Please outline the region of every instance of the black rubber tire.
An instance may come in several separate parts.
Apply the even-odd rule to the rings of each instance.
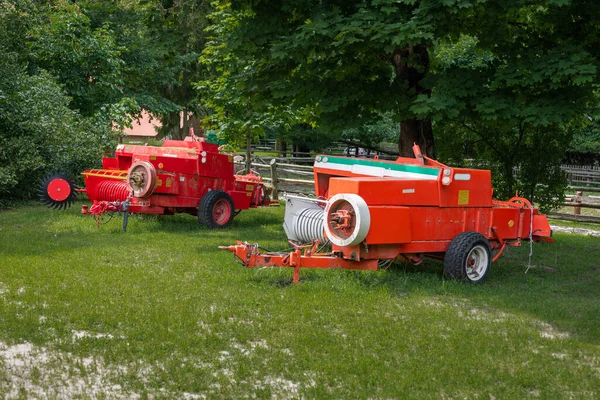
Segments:
[[[467,231],[460,234],[455,237],[450,244],[444,258],[444,271],[445,275],[451,278],[474,284],[482,283],[487,279],[491,264],[491,248],[488,240],[480,233],[471,231]],[[474,271],[469,272],[468,265],[471,254],[478,263],[478,257],[481,257],[481,271],[474,272]]]
[[[198,217],[199,223],[207,225],[210,228],[224,228],[229,226],[235,214],[231,197],[228,193],[218,190],[212,190],[205,194],[201,199],[198,208]],[[215,205],[221,207],[228,207],[228,215],[222,220],[217,219],[215,216]]]

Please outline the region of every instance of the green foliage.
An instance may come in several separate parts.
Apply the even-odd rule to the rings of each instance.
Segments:
[[[336,138],[343,132],[354,136],[382,115],[391,115],[396,122],[413,119],[434,121],[434,133],[439,143],[462,143],[456,127],[470,131],[479,141],[477,156],[502,165],[501,194],[525,188],[525,194],[545,203],[556,195],[559,199],[564,182],[555,167],[568,147],[571,134],[584,126],[583,111],[589,107],[598,79],[600,55],[598,51],[600,4],[587,0],[528,2],[513,0],[499,2],[480,0],[419,2],[383,0],[371,2],[325,2],[305,0],[282,4],[277,1],[245,2],[217,2],[217,13],[212,30],[216,44],[207,59],[220,52],[227,57],[213,57],[223,81],[221,94],[225,105],[243,99],[262,114],[267,107],[278,112],[289,109],[292,115],[304,110],[303,121]],[[535,164],[528,152],[533,150],[548,157]],[[237,114],[224,112],[222,117],[241,121]],[[512,171],[516,166],[521,172],[515,183]],[[459,151],[437,147],[440,154]]]
[[[205,51],[203,61],[216,67],[216,72],[222,77],[221,90],[213,90],[217,99],[224,98],[223,105],[233,105],[233,101],[252,102],[252,109],[280,115],[284,122],[292,115],[291,127],[296,121],[294,115],[303,122],[318,126],[323,131],[337,131],[341,128],[358,128],[371,121],[370,117],[376,117],[374,110],[381,110],[401,102],[391,79],[393,75],[390,60],[385,58],[389,37],[384,37],[383,28],[388,36],[400,26],[404,18],[398,19],[398,15],[392,15],[377,23],[375,15],[381,5],[369,9],[365,2],[360,5],[344,2],[295,2],[283,6],[268,1],[247,7],[231,7],[228,2],[218,2],[214,15],[213,39]],[[386,24],[394,18],[398,20],[391,27]]]
[[[197,61],[204,43],[205,14],[209,7],[204,1],[112,1],[108,2],[84,1],[75,3],[63,0],[49,3],[29,0],[0,1],[0,53],[3,57],[1,99],[3,105],[0,159],[2,163],[0,190],[2,198],[20,198],[30,196],[41,175],[51,170],[66,170],[75,174],[100,162],[102,151],[112,147],[113,127],[122,128],[131,124],[131,120],[144,108],[162,120],[165,133],[179,135],[179,114],[181,110],[199,112],[196,92],[191,85],[202,74]]]
[[[397,143],[400,132],[398,125],[398,121],[394,119],[392,113],[385,113],[373,122],[358,128],[351,128],[343,131],[340,139],[356,142],[370,146],[371,145],[377,146],[379,144],[383,142],[392,143]]]
[[[137,2],[118,1],[106,2],[84,1],[79,3],[82,11],[89,20],[92,28],[109,27],[119,51],[119,56],[122,61],[121,76],[124,83],[121,88],[122,94],[130,106],[126,107],[124,116],[131,114],[128,118],[137,117],[140,109],[145,109],[155,115],[167,115],[171,113],[178,113],[183,106],[175,103],[179,100],[171,96],[168,87],[173,87],[177,81],[174,75],[180,74],[184,68],[190,66],[168,66],[171,62],[172,54],[179,50],[170,41],[153,34],[152,30],[158,29],[155,25],[161,26],[157,15],[156,2]],[[176,35],[175,32],[165,30],[165,34]],[[137,104],[137,110],[132,108],[133,104]]]
[[[144,109],[161,119],[163,134],[179,137],[183,134],[179,129],[180,111],[200,113],[197,94],[190,84],[201,76],[202,70],[198,66],[198,59],[204,43],[205,16],[210,5],[202,1],[113,1],[109,2],[83,1],[73,4],[63,1],[39,8],[43,16],[39,24],[30,29],[28,40],[32,68],[42,68],[51,72],[64,86],[72,101],[71,106],[86,116],[109,112],[99,117],[104,120],[115,115],[114,111],[121,109],[124,113],[118,116],[118,126],[126,125]]]
[[[0,201],[27,198],[33,194],[42,177],[50,170],[61,170],[76,176],[85,167],[90,167],[99,160],[109,141],[108,132],[101,126],[94,125],[90,119],[85,119],[68,107],[69,99],[48,73],[43,72],[37,75],[29,75],[23,71],[23,67],[7,60],[7,54],[0,54],[0,94],[0,181]]]
[[[500,122],[474,121],[449,121],[436,124],[436,130],[438,137],[439,160],[450,165],[461,165],[492,170],[492,180],[495,198],[501,200],[509,199],[518,192],[520,196],[528,198],[536,203],[544,213],[559,206],[563,201],[567,183],[566,178],[560,167],[564,151],[571,138],[572,130],[553,127],[537,128],[525,125],[517,126],[506,125]]]
[[[593,120],[592,124],[587,128],[575,134],[570,149],[576,152],[596,154],[596,155],[600,154],[600,128],[598,125],[598,120]]]
[[[115,41],[113,33],[107,24],[92,30],[89,17],[82,13],[79,6],[60,1],[58,6],[49,7],[39,25],[35,25],[30,29],[27,40],[30,50],[30,67],[47,70],[54,75],[62,82],[67,93],[72,99],[72,106],[86,116],[92,116],[100,106],[114,102],[121,96],[123,83],[122,76],[123,61],[120,57],[120,50]]]
[[[66,95],[63,88],[51,74],[41,69],[33,69],[26,62],[27,48],[23,40],[30,25],[35,25],[31,15],[27,13],[35,6],[28,2],[17,1],[0,3],[0,26],[7,29],[0,29],[0,207],[8,201],[30,197],[35,191],[41,179],[50,171],[64,171],[76,177],[84,167],[89,167],[100,160],[103,150],[112,143],[110,125],[95,118],[84,118],[77,111],[70,108],[71,99]]]
[[[498,36],[493,43],[489,42],[486,25],[479,26],[474,32],[487,40],[481,40],[465,34],[456,41],[439,41],[434,52],[435,66],[427,79],[434,88],[431,97],[420,96],[412,109],[416,114],[433,118],[437,121],[435,130],[441,158],[460,160],[466,156],[488,164],[496,171],[495,182],[496,193],[500,198],[514,195],[516,191],[541,205],[543,210],[551,209],[562,201],[566,180],[559,166],[575,132],[581,131],[588,124],[582,113],[593,100],[594,83],[597,79],[597,62],[589,49],[573,40],[552,42],[538,40],[532,41],[530,37],[534,32],[544,30],[550,21],[542,21],[548,17],[547,10],[517,9],[529,18],[526,34],[519,28],[511,31],[512,36]]]
[[[380,124],[383,116],[395,115],[396,125],[402,118],[409,118],[412,114],[408,108],[415,95],[403,73],[394,70],[394,66],[421,69],[426,69],[428,61],[411,51],[413,43],[431,43],[436,27],[427,21],[428,16],[417,11],[419,7],[409,2],[402,4],[382,1],[373,3],[351,3],[340,1],[326,3],[309,1],[288,3],[282,7],[276,0],[257,3],[218,1],[212,16],[211,39],[207,44],[201,61],[210,68],[212,77],[199,85],[202,95],[216,112],[214,118],[223,129],[230,131],[230,137],[244,137],[249,129],[261,134],[264,125],[279,125],[287,131],[299,123],[318,128],[320,135],[332,138],[358,138],[372,144],[383,136],[397,136],[388,132],[376,136],[371,124]],[[406,50],[407,54],[404,60],[395,62],[396,52]]]
[[[182,138],[188,134],[187,125],[180,129],[180,111],[203,117],[207,112],[194,88],[194,83],[202,79],[206,73],[205,69],[199,64],[198,60],[205,45],[206,37],[205,29],[208,23],[207,16],[212,8],[209,2],[201,0],[175,0],[171,1],[153,0],[145,0],[129,7],[129,12],[139,16],[137,23],[139,28],[134,33],[142,32],[136,41],[145,54],[144,67],[138,71],[131,70],[129,79],[133,82],[139,82],[139,85],[131,85],[130,88],[143,88],[153,102],[145,102],[146,108],[158,115],[163,126],[161,133],[176,138]],[[129,48],[126,60],[137,58],[136,48]]]
[[[298,132],[290,134],[291,130],[298,129],[309,113],[305,110],[297,111],[286,105],[276,105],[271,102],[266,102],[261,96],[261,89],[252,79],[261,69],[260,63],[252,59],[239,57],[228,41],[228,35],[238,29],[241,20],[247,14],[230,9],[230,3],[215,3],[215,9],[211,16],[213,24],[208,30],[210,36],[199,60],[208,70],[208,75],[196,85],[205,106],[213,112],[205,118],[221,133],[223,138],[233,145],[241,146],[245,144],[248,134],[256,139],[274,129],[278,130],[277,136],[297,136]]]
[[[596,101],[594,102],[592,107],[585,112],[584,117],[589,123],[584,127],[578,130],[574,135],[573,140],[569,149],[574,152],[600,155],[600,106],[599,108],[600,100],[598,95],[596,92]]]

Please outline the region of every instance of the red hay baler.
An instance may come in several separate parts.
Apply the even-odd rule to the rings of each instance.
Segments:
[[[93,205],[83,205],[81,213],[94,215],[98,223],[102,214],[108,212],[124,212],[124,231],[126,227],[128,213],[171,215],[177,213],[186,213],[198,216],[199,222],[214,228],[227,227],[240,210],[277,203],[269,201],[268,191],[258,174],[234,175],[233,155],[220,153],[218,146],[194,135],[193,131],[183,140],[165,140],[161,147],[124,144],[117,145],[115,156],[102,158],[102,169],[91,169],[83,172],[85,189],[76,191],[71,180],[63,175],[54,175],[44,181],[39,192],[42,201],[55,208],[65,208],[73,203],[75,191],[85,192]]]
[[[293,267],[293,281],[298,282],[300,268],[339,268],[359,270],[375,270],[387,266],[395,260],[418,264],[426,257],[444,260],[445,275],[473,283],[483,282],[487,277],[492,262],[498,258],[506,246],[519,246],[522,241],[551,241],[551,230],[546,218],[524,198],[515,197],[507,201],[496,201],[492,199],[491,171],[465,168],[453,168],[422,155],[416,144],[414,150],[416,158],[399,158],[395,161],[322,155],[316,157],[314,167],[316,199],[311,202],[297,197],[288,197],[284,227],[294,250],[288,253],[262,253],[257,246],[244,242],[219,248],[232,252],[247,267]],[[331,251],[319,252],[319,243],[331,242]]]

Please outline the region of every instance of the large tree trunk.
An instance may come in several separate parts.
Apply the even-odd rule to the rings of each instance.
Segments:
[[[285,158],[287,157],[287,144],[285,140],[283,139],[279,139],[277,140],[278,144],[279,156]]]
[[[415,46],[409,45],[407,48],[395,50],[391,60],[395,70],[396,75],[396,79],[408,82],[407,96],[412,99],[421,94],[430,95],[431,91],[421,85],[423,79],[429,71],[429,56],[427,46],[419,44]],[[421,148],[422,153],[428,157],[435,158],[435,150],[431,119],[424,119],[408,118],[400,122],[400,135],[398,143],[398,149],[401,156],[408,157],[413,157],[412,147],[414,143],[418,144]]]
[[[398,145],[399,151],[400,154],[405,157],[412,157],[414,156],[412,148],[415,143],[421,147],[421,152],[428,157],[435,158],[434,140],[433,136],[431,120],[423,120],[412,119],[401,121],[400,126],[400,133]]]
[[[167,115],[165,120],[160,120],[168,131],[168,135],[175,140],[182,140],[189,135],[189,130],[191,126],[195,129],[195,135],[199,136],[203,136],[203,132],[201,126],[199,117],[195,114],[191,114],[187,111],[172,112]]]
[[[164,133],[170,137],[170,138],[175,140],[180,139],[181,132],[180,131],[180,116],[178,112],[172,112],[167,114],[165,120],[161,120],[163,126],[166,130]]]
[[[179,130],[179,139],[182,140],[189,134],[190,120],[188,117],[188,114],[185,110],[180,113],[180,119],[181,117],[183,123],[179,125],[182,126]]]

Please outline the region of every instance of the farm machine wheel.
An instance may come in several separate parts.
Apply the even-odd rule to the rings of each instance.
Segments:
[[[228,193],[218,190],[212,190],[205,194],[201,199],[198,208],[198,218],[199,222],[206,225],[210,228],[223,228],[229,226],[234,216],[233,201]]]
[[[155,187],[156,181],[156,171],[154,166],[150,162],[144,161],[137,161],[133,163],[128,172],[127,181],[133,191],[134,196],[140,198],[145,198],[151,195]]]
[[[355,194],[349,194],[344,193],[334,195],[328,200],[324,215],[324,228],[327,236],[335,245],[342,246],[353,246],[362,242],[366,237],[370,227],[370,213],[367,205],[363,198]]]
[[[50,174],[41,183],[38,188],[38,197],[40,198],[41,202],[55,209],[65,209],[71,206],[76,199],[76,187],[71,179],[70,179],[64,174]]]
[[[444,271],[447,276],[470,283],[479,283],[484,282],[487,278],[491,263],[491,249],[488,240],[481,234],[476,232],[468,231],[457,235],[451,242],[444,259]]]

